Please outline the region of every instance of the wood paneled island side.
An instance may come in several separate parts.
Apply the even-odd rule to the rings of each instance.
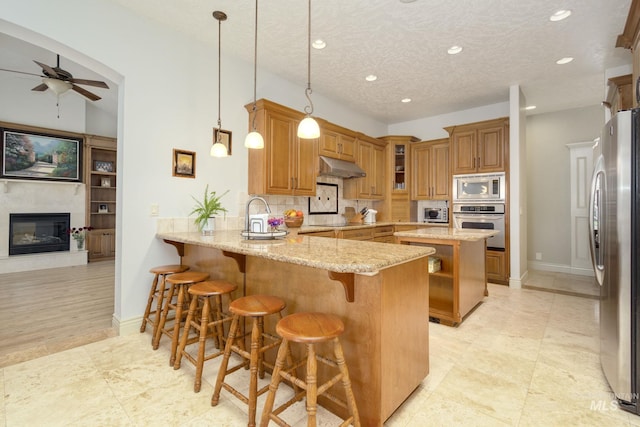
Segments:
[[[239,286],[236,297],[246,294],[269,294],[279,296],[288,303],[283,314],[306,311],[316,311],[332,313],[340,317],[345,325],[345,333],[341,338],[362,423],[368,426],[380,426],[416,388],[429,372],[429,278],[427,272],[427,256],[435,252],[432,248],[302,236],[289,237],[281,240],[249,241],[242,238],[239,230],[217,232],[212,236],[202,236],[197,233],[158,233],[158,237],[184,251],[183,262],[198,270],[210,272],[212,278],[222,278],[235,281]],[[326,399],[321,404],[339,415],[344,416],[341,408]],[[319,370],[319,378],[325,381],[329,373]],[[340,388],[334,387],[335,395],[342,396]],[[327,347],[319,349],[329,355]],[[266,328],[275,328],[273,324],[267,323]],[[275,358],[275,351],[267,356]]]
[[[440,270],[430,274],[430,285],[429,298],[430,316],[445,324],[452,325],[462,322],[464,317],[488,295],[487,284],[486,259],[486,239],[498,233],[494,230],[458,229],[436,227],[420,229],[393,233],[397,242],[406,245],[424,245],[436,249],[435,257],[439,258],[441,266]]]

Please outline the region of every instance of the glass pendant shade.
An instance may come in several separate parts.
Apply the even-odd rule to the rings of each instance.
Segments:
[[[254,130],[247,135],[245,139],[244,146],[251,149],[260,149],[264,148],[264,140],[261,134]]]
[[[210,150],[210,155],[213,157],[227,157],[228,155],[227,147],[223,144],[219,142],[215,142],[212,146]]]
[[[57,95],[60,95],[66,92],[72,88],[72,84],[66,81],[61,80],[52,78],[44,78],[42,81],[49,89]]]
[[[304,139],[315,139],[320,137],[320,129],[317,121],[310,116],[306,116],[299,124],[297,132],[297,137]]]

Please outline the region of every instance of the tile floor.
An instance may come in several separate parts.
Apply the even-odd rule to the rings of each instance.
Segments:
[[[598,303],[596,299],[528,289],[516,290],[497,285],[489,285],[490,296],[457,328],[430,323],[431,373],[387,422],[385,426],[451,426],[456,425],[497,426],[640,426],[640,418],[617,409],[599,366],[598,351]],[[210,402],[218,361],[210,361],[205,368],[202,392],[193,393],[193,367],[187,362],[177,371],[168,366],[168,344],[166,337],[157,351],[150,349],[150,332],[111,338],[0,369],[0,427],[35,426],[246,426],[246,408],[235,398],[223,391],[218,407],[211,407]],[[294,425],[306,425],[303,419],[304,409],[301,404],[293,408],[287,419]],[[328,425],[337,419],[323,411],[320,425]]]

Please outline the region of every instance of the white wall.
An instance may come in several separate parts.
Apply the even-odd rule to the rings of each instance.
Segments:
[[[225,159],[213,159],[208,154],[217,115],[217,85],[211,83],[216,79],[217,60],[211,48],[133,14],[127,10],[107,0],[66,0],[63,9],[58,3],[44,0],[0,0],[1,19],[0,31],[59,52],[80,64],[100,73],[119,85],[120,97],[118,119],[118,203],[115,320],[122,323],[140,316],[144,308],[150,280],[148,269],[153,266],[178,261],[175,249],[155,239],[156,221],[150,215],[151,204],[158,204],[161,217],[185,217],[194,205],[190,195],[199,195],[207,184],[215,191],[231,190],[224,203],[232,216],[242,211],[247,187],[247,151],[242,145],[248,122],[244,105],[252,100],[253,65],[222,57],[222,128],[232,131],[233,156]],[[388,133],[385,125],[349,111],[314,92],[315,110],[319,116],[375,136]],[[300,110],[305,105],[304,88],[259,70],[257,95]],[[171,173],[173,147],[196,152],[196,179],[174,178]],[[222,49],[233,49],[231,40]]]
[[[557,270],[570,269],[571,259],[571,249],[569,151],[565,144],[592,140],[599,136],[601,129],[604,124],[603,107],[596,106],[585,108],[568,110],[554,113],[535,115],[527,119],[527,150],[526,154],[528,209],[528,227],[527,225],[529,263],[535,260],[535,252],[543,253],[541,263]]]

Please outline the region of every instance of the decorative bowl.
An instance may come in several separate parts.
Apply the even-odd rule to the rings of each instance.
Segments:
[[[283,220],[288,228],[297,228],[301,226],[304,220],[304,216],[300,216],[298,217],[288,217]]]

